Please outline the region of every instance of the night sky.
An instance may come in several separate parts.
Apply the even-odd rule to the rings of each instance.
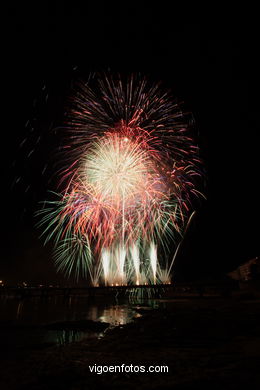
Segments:
[[[73,84],[79,78],[87,79],[90,73],[98,71],[141,72],[156,81],[162,81],[184,105],[185,109],[193,112],[195,122],[194,133],[200,147],[206,173],[206,184],[203,190],[208,200],[196,205],[197,213],[188,232],[175,265],[176,280],[184,280],[220,277],[240,264],[259,254],[259,192],[258,188],[259,172],[258,94],[256,88],[258,68],[256,60],[259,49],[258,28],[250,15],[225,15],[221,12],[212,11],[204,18],[188,17],[186,12],[167,8],[169,2],[164,2],[159,7],[148,2],[138,2],[111,8],[109,2],[97,2],[88,6],[67,5],[62,1],[48,7],[44,2],[41,6],[36,2],[35,8],[24,8],[23,4],[10,6],[4,18],[4,28],[2,53],[2,96],[4,103],[2,134],[2,222],[3,226],[0,277],[8,283],[15,283],[24,280],[34,283],[66,283],[61,276],[57,276],[52,263],[50,246],[43,247],[43,241],[38,239],[40,233],[35,227],[34,213],[40,200],[44,200],[47,190],[55,190],[52,165],[57,138],[50,136],[49,127],[63,125],[66,102]],[[47,167],[42,175],[46,162]]]

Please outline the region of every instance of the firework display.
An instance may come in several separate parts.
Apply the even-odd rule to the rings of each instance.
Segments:
[[[169,255],[168,247],[171,242],[179,242],[192,214],[191,205],[192,197],[201,195],[196,186],[200,162],[197,149],[188,133],[187,120],[180,107],[167,91],[162,91],[159,85],[151,84],[146,80],[133,76],[127,78],[102,76],[87,84],[78,84],[77,91],[72,100],[68,122],[65,129],[64,143],[60,159],[62,163],[59,173],[61,190],[54,200],[44,202],[45,206],[38,213],[41,217],[40,223],[47,241],[53,239],[55,246],[54,256],[57,269],[68,275],[84,276],[93,285],[135,285],[165,283],[169,283],[172,264],[168,259]]]

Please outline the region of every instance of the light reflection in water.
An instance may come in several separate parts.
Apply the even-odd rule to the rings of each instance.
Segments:
[[[65,330],[54,330],[46,329],[45,325],[58,322],[71,321],[88,320],[106,322],[114,326],[127,324],[140,315],[131,308],[131,304],[125,302],[121,304],[112,301],[108,302],[100,301],[92,301],[82,298],[75,298],[71,297],[67,299],[60,297],[51,297],[44,299],[39,298],[23,299],[0,299],[0,324],[11,321],[12,324],[19,327],[19,332],[13,328],[7,329],[0,336],[0,346],[7,343],[26,346],[45,343],[63,345],[69,343],[91,338],[103,337],[104,332],[88,331],[90,330],[82,331],[69,329]]]
[[[18,306],[17,304],[16,319],[18,320],[22,311],[23,305],[23,301],[19,301]]]
[[[60,330],[58,331],[48,331],[44,339],[45,344],[46,343],[54,343],[58,345],[65,345],[73,342],[77,342],[81,341],[85,339],[90,339],[103,337],[103,333],[90,332],[86,332],[73,330]]]
[[[129,311],[129,307],[125,306],[116,305],[111,307],[103,309],[103,315],[99,317],[100,321],[107,322],[111,324],[112,325],[124,325],[128,323],[132,320],[133,316],[134,313]]]

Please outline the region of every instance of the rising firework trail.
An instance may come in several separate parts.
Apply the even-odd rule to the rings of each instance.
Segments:
[[[188,219],[192,212],[191,202],[194,197],[201,195],[196,186],[200,163],[198,156],[198,150],[188,132],[187,118],[169,92],[161,90],[160,86],[134,76],[127,78],[102,76],[86,84],[79,84],[70,104],[70,114],[65,129],[64,146],[59,157],[61,163],[58,174],[60,178],[60,192],[54,201],[44,202],[45,206],[38,213],[41,217],[40,223],[47,240],[53,239],[55,246],[55,262],[58,270],[68,275],[85,276],[94,286],[102,283],[106,285],[145,284],[166,283],[170,281],[170,272],[172,265],[168,266],[168,248],[170,243],[180,241]]]

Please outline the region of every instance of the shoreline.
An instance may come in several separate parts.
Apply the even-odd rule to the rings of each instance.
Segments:
[[[141,389],[162,388],[192,388],[197,384],[202,388],[244,388],[248,382],[252,386],[260,383],[259,363],[260,359],[260,305],[258,300],[241,300],[229,298],[227,299],[203,299],[169,302],[164,309],[152,309],[131,323],[106,330],[104,338],[80,341],[62,346],[52,346],[39,350],[27,351],[19,358],[1,359],[1,380],[3,389],[24,389],[43,390],[55,387],[64,389],[105,388],[132,388],[136,386]],[[89,365],[123,365],[121,364],[145,366],[161,365],[169,367],[169,373],[109,373],[100,375],[90,372]]]

